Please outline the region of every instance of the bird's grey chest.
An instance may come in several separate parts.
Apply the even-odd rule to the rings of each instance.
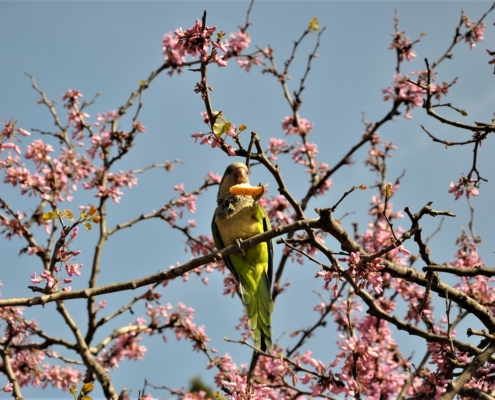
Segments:
[[[225,247],[233,243],[237,239],[246,239],[260,233],[259,223],[256,220],[254,214],[254,207],[251,205],[245,205],[242,207],[236,207],[232,205],[224,205],[217,208],[217,213],[215,218],[215,222]]]

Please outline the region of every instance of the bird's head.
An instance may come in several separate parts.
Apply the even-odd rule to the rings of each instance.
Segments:
[[[230,188],[235,185],[243,183],[249,183],[248,170],[247,166],[240,162],[236,162],[229,165],[226,170],[221,180],[219,189],[217,199],[218,200],[234,197],[234,195],[230,193]]]

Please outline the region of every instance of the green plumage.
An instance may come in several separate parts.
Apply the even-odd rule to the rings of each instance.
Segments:
[[[273,303],[271,295],[271,289],[273,265],[273,245],[272,240],[255,245],[243,254],[233,254],[223,260],[239,284],[240,292],[256,347],[263,351],[272,347],[271,336],[271,314],[273,310]],[[247,239],[253,236],[270,230],[270,223],[266,212],[252,196],[243,196],[230,193],[230,188],[236,184],[249,183],[248,170],[245,164],[237,162],[232,164],[227,168],[220,184],[217,200],[217,205],[212,222],[212,232],[216,246],[219,250],[232,244],[238,239]]]

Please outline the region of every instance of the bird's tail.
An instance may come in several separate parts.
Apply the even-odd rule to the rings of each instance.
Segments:
[[[268,277],[266,274],[263,274],[258,285],[257,290],[253,292],[245,290],[244,282],[241,282],[241,294],[252,333],[252,337],[254,341],[255,347],[264,352],[268,349],[272,349],[272,342],[271,338],[272,334],[271,321],[271,315],[273,311],[273,304]]]

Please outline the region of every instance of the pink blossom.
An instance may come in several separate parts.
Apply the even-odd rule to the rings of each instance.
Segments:
[[[97,114],[96,119],[96,123],[95,121],[94,126],[98,127],[105,128],[107,124],[111,123],[114,119],[118,117],[118,114],[116,110],[110,110],[105,113],[101,114]]]
[[[172,34],[172,32],[168,32],[163,36],[162,43],[162,47],[164,55],[165,62],[169,64],[173,68],[166,74],[172,76],[175,69],[179,75],[182,71],[181,66],[183,65],[186,59],[186,54],[184,49],[182,46],[178,46],[179,41],[175,34]]]
[[[50,271],[46,270],[44,270],[44,272],[40,274],[40,277],[44,279],[46,282],[47,288],[51,288],[55,286],[56,282],[56,281],[52,275],[52,274]]]
[[[475,179],[470,179],[463,175],[458,180],[457,186],[452,181],[450,184],[450,188],[448,192],[450,193],[454,193],[455,197],[455,200],[457,200],[463,195],[465,189],[466,197],[469,199],[471,195],[474,196],[478,196],[479,192],[476,185],[479,182]]]
[[[83,264],[72,264],[66,263],[66,264],[65,268],[69,276],[72,277],[72,275],[81,276],[81,274],[80,270],[83,266]]]
[[[31,133],[21,128],[18,128],[18,133],[23,136],[31,136]]]
[[[231,123],[229,128],[228,131],[224,132],[229,136],[232,137],[236,137],[237,135],[236,129],[235,125]]]
[[[303,165],[309,165],[309,158],[313,159],[318,153],[317,143],[308,143],[302,144],[298,142],[295,146],[295,148],[292,153],[292,159],[296,162]]]
[[[183,193],[185,191],[184,184],[185,183],[182,183],[178,185],[174,185],[173,189],[175,190]]]
[[[8,393],[13,391],[13,384],[10,382],[9,382],[1,389],[5,392]]]
[[[35,284],[38,284],[42,282],[42,278],[37,276],[36,277],[36,273],[35,271],[32,275],[31,273],[31,277],[30,281]]]
[[[211,42],[214,47],[219,48],[222,52],[226,53],[228,51],[227,48],[230,45],[226,42],[216,41],[211,41]]]
[[[0,233],[5,233],[7,239],[11,239],[15,236],[24,237],[24,230],[23,223],[20,221],[26,217],[25,213],[21,214],[18,210],[11,219],[5,218],[0,219],[0,227],[4,227],[4,230]]]
[[[204,112],[201,112],[202,118],[203,116],[204,122],[205,124],[209,124],[210,121],[208,113],[206,111],[202,111]]]
[[[11,142],[7,142],[9,143],[4,143],[0,144],[2,149],[13,149],[15,146],[15,144]]]
[[[146,127],[145,127],[138,121],[134,121],[133,123],[133,127],[139,132],[144,133],[146,131]]]
[[[185,53],[195,57],[198,53],[202,56],[202,61],[207,61],[203,59],[206,55],[209,47],[212,42],[211,36],[215,31],[217,27],[211,27],[205,26],[204,29],[201,22],[198,18],[194,26],[184,31],[180,28],[175,31],[175,35],[177,42],[173,48],[182,48]],[[223,50],[224,46],[219,42],[215,42],[216,45]]]
[[[399,58],[399,62],[403,62],[404,56],[409,62],[416,57],[416,54],[412,48],[412,45],[408,37],[403,34],[406,32],[400,32],[398,31],[391,34],[394,38],[392,43],[388,49],[396,49]]]
[[[218,52],[215,50],[213,50],[210,59],[211,61],[217,63],[218,66],[223,67],[228,65],[228,61],[225,60],[223,55],[218,55]]]
[[[377,294],[381,294],[383,291],[382,287],[383,283],[382,277],[380,271],[386,267],[381,262],[381,258],[375,258],[370,261],[365,261],[361,259],[359,252],[351,252],[350,257],[338,259],[348,263],[349,267],[346,273],[353,278],[356,285],[360,288],[366,288],[371,285]]]
[[[395,102],[401,103],[406,106],[405,118],[409,119],[413,118],[410,113],[412,108],[422,106],[423,101],[423,97],[426,91],[417,85],[408,82],[406,74],[402,76],[398,74],[394,75],[395,85],[381,90],[384,95],[383,100],[386,101],[391,99]]]
[[[247,49],[251,42],[248,32],[237,31],[236,33],[232,33],[229,35],[228,44],[231,50],[230,51],[233,56],[237,56],[241,54],[243,50]]]
[[[79,227],[76,226],[72,231],[71,236],[70,234],[70,239],[73,240],[76,238],[79,230]]]
[[[246,58],[239,57],[238,56],[236,60],[240,67],[242,69],[246,72],[249,72],[251,68],[253,65],[257,66],[261,65],[262,61],[260,57],[256,55],[257,56],[250,56]]]
[[[302,135],[306,135],[310,134],[314,126],[314,123],[312,123],[306,119],[302,118],[298,118],[298,125],[296,125],[296,121],[293,115],[286,117],[282,120],[282,128],[286,133],[287,135],[298,134]]]
[[[285,139],[270,138],[270,143],[267,147],[267,152],[270,153],[269,158],[272,160],[278,160],[277,154],[285,153],[289,152],[290,148]]]
[[[206,180],[209,182],[215,183],[219,184],[221,180],[221,175],[217,174],[213,174],[212,172],[208,172],[208,174]]]
[[[236,152],[234,148],[230,145],[227,145],[227,151],[230,157],[231,156],[233,157],[236,156]]]
[[[27,146],[25,156],[26,159],[32,159],[35,163],[38,168],[43,163],[49,163],[51,160],[49,153],[55,152],[52,146],[48,144],[43,143],[41,139],[36,139],[32,144]]]
[[[190,136],[195,139],[195,142],[197,142],[197,140],[203,138],[204,134],[200,132],[201,133],[195,133]]]
[[[82,93],[81,93],[77,90],[68,89],[64,95],[62,95],[62,99],[67,101],[65,105],[66,109],[73,106],[77,106],[79,103],[78,99],[83,97]]]
[[[465,25],[465,27],[469,29],[465,35],[465,42],[469,44],[470,48],[471,49],[475,47],[477,42],[484,40],[484,33],[486,26],[484,22],[478,23],[474,21],[469,20],[469,19],[463,11],[462,15],[462,19]]]
[[[37,253],[39,252],[39,248],[37,247],[28,246],[28,250],[27,253],[28,255],[32,255]]]

